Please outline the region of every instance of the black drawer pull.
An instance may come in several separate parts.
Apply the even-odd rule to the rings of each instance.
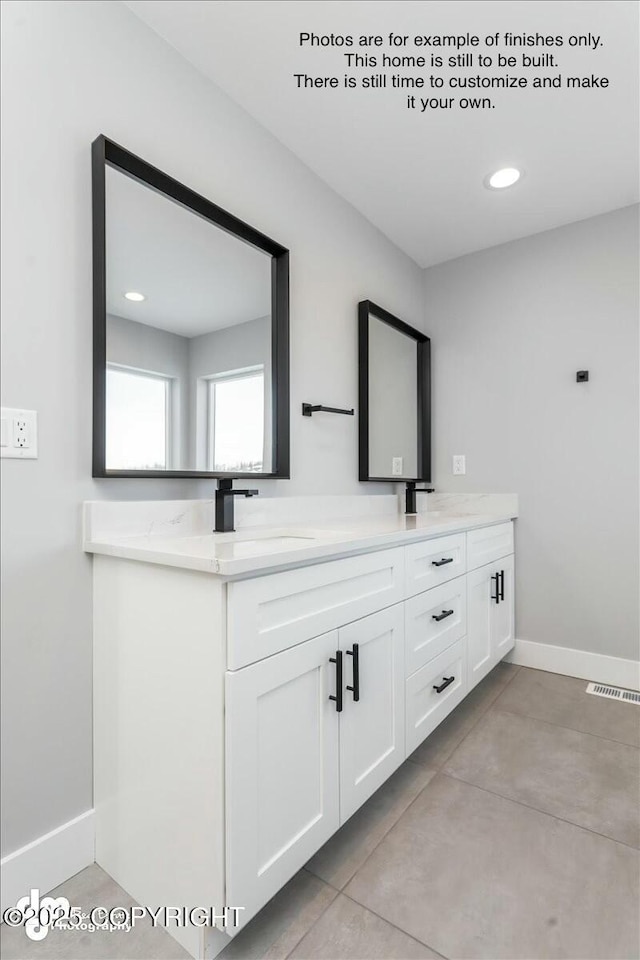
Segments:
[[[336,712],[342,712],[343,708],[343,652],[337,649],[335,658],[330,658],[330,662],[336,664],[336,695],[330,695],[329,699],[336,702]]]
[[[454,614],[454,610],[452,609],[449,610],[443,610],[441,614],[437,615],[432,615],[432,619],[438,622]]]
[[[438,686],[439,685],[434,685],[433,688],[438,694],[448,687],[455,679],[455,675],[448,678],[444,677],[444,682]]]
[[[359,701],[360,697],[359,659],[359,644],[354,642],[352,649],[346,651],[347,655],[353,657],[353,685],[351,686],[347,685],[346,689],[352,692],[354,702]]]
[[[499,590],[500,600],[503,601],[505,600],[504,587],[504,570],[500,570],[500,579],[499,583],[500,585]]]
[[[496,591],[495,596],[491,593],[491,599],[495,601],[498,605],[500,602],[500,573],[496,573],[495,575],[491,575],[491,581],[495,580],[496,586]]]
[[[454,558],[443,558],[443,559],[436,561],[432,561],[432,565],[438,567],[454,562]]]

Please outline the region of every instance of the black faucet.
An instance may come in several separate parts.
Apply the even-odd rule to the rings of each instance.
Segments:
[[[215,532],[234,532],[234,504],[233,500],[234,496],[239,496],[250,497],[259,495],[259,491],[255,489],[232,489],[233,478],[221,478],[218,482],[218,486],[215,496]]]
[[[408,481],[406,484],[406,499],[405,514],[417,514],[417,507],[416,494],[421,493],[429,493],[434,492],[433,488],[416,488],[416,481]]]

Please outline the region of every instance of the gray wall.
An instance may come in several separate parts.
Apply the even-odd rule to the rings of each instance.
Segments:
[[[422,319],[422,271],[251,118],[198,73],[119,2],[18,1],[2,5],[2,173],[3,187],[2,285],[2,404],[39,410],[39,460],[2,460],[3,525],[2,670],[3,853],[8,853],[91,807],[91,561],[81,551],[80,504],[85,498],[136,499],[212,496],[212,481],[91,481],[91,207],[90,142],[102,132],[291,249],[292,480],[255,483],[264,495],[389,492],[388,485],[360,485],[357,479],[357,418],[301,417],[302,400],[349,407],[357,403],[357,302],[369,297],[414,325]]]
[[[449,491],[518,492],[521,517],[517,525],[517,636],[522,639],[633,659],[638,659],[638,398],[638,209],[631,207],[452,261],[425,271],[426,329],[433,339],[435,488]],[[452,454],[467,455],[467,476],[452,477]],[[591,371],[588,384],[576,384],[575,374],[580,368]]]
[[[188,469],[188,441],[189,407],[188,397],[189,381],[189,339],[179,335],[115,315],[107,315],[107,362],[132,367],[150,372],[159,373],[172,378],[171,393],[171,403],[172,419],[171,430],[172,444],[170,469]]]
[[[202,419],[206,414],[206,396],[200,394],[198,379],[246,367],[264,365],[265,410],[265,449],[264,472],[268,472],[271,468],[271,317],[265,316],[193,338],[189,341],[191,444],[191,460],[201,469],[206,469],[206,428],[202,429]]]

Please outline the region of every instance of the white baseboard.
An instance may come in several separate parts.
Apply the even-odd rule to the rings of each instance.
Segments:
[[[558,646],[524,640],[516,640],[514,649],[506,659],[515,664],[592,681],[633,689],[640,689],[640,662]]]
[[[6,907],[14,906],[19,898],[28,895],[32,888],[36,888],[43,894],[48,892],[78,872],[94,862],[95,846],[95,834],[94,811],[91,809],[21,848],[0,861],[1,889],[1,907],[3,912]]]

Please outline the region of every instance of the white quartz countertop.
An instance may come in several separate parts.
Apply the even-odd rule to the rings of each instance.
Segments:
[[[517,510],[510,509],[498,513],[458,514],[451,512],[430,511],[412,516],[398,515],[328,519],[320,523],[298,523],[245,527],[236,533],[191,535],[165,535],[105,536],[85,538],[84,548],[86,552],[201,571],[224,577],[243,577],[401,545],[507,521],[517,517]]]

